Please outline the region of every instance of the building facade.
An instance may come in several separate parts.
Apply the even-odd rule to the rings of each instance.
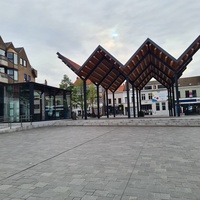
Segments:
[[[145,115],[164,116],[169,116],[169,102],[168,93],[167,89],[156,80],[151,80],[141,91],[141,96],[140,94],[141,101],[141,105],[138,105],[136,99],[136,93],[134,93],[135,100],[136,116],[137,114],[137,106],[139,106],[139,110],[144,111]],[[178,82],[179,87],[179,91],[180,111],[182,115],[200,114],[200,76],[192,77],[180,78]],[[127,93],[125,83],[115,92],[114,98],[115,102],[116,114],[120,113],[119,112],[119,105],[121,107],[120,109],[123,111],[122,114],[127,115],[127,111],[128,107],[127,102]],[[110,92],[108,92],[108,102],[110,114],[113,114],[113,94]],[[130,113],[133,117],[133,96],[132,89],[131,87],[129,92],[130,100]],[[176,101],[176,93],[174,97]]]
[[[35,82],[37,75],[37,71],[31,65],[25,51],[23,47],[15,48],[12,42],[5,43],[0,35],[0,118],[2,121],[19,122],[20,120],[27,121],[36,121],[56,119],[63,119],[70,118],[71,112],[70,99],[71,95],[71,91],[64,90]]]
[[[35,82],[35,80],[37,76],[37,70],[34,69],[30,64],[29,60],[23,47],[17,48],[15,48],[12,42],[7,42],[5,43],[1,37],[0,35],[0,82],[7,83],[29,82]]]

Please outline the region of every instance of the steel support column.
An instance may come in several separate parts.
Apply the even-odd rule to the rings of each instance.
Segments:
[[[107,118],[109,118],[109,113],[108,104],[109,106],[108,101],[108,89],[106,89],[106,106]]]
[[[176,116],[175,102],[175,96],[174,87],[174,83],[172,86],[172,93],[173,97],[172,95],[173,101],[173,106],[174,116]]]
[[[100,108],[99,103],[100,105],[99,100],[99,85],[95,86],[97,87],[97,115],[99,119],[100,117]]]
[[[139,118],[139,100],[138,93],[138,89],[136,87],[136,92],[137,106],[137,115]]]
[[[87,119],[87,94],[86,96],[87,90],[86,85],[86,81],[84,78],[83,82],[83,86],[84,96],[84,115],[86,121]]]
[[[168,100],[168,105],[169,115],[170,117],[170,106],[171,108],[170,103],[171,105],[170,100],[170,96],[169,91],[170,89],[167,90]]]
[[[115,111],[116,111],[115,106],[115,100],[114,91],[113,94],[113,114],[114,118],[116,114]]]
[[[29,95],[30,109],[30,120],[33,121],[34,121],[34,83],[29,83]]]
[[[176,95],[176,104],[177,112],[177,116],[180,117],[180,108],[179,97],[178,84],[178,77],[176,73],[175,74],[175,81]]]
[[[127,108],[128,114],[128,118],[130,118],[130,101],[129,88],[129,81],[127,78],[126,82],[127,96]]]
[[[172,104],[173,106],[172,101],[172,91],[171,93],[172,88],[170,87],[169,95],[170,101],[170,116],[173,116],[172,109]]]
[[[135,108],[135,89],[133,83],[132,86],[132,90],[133,104],[133,113],[134,119],[136,117]]]
[[[139,111],[141,111],[141,106],[142,108],[141,103],[141,90],[139,90]]]

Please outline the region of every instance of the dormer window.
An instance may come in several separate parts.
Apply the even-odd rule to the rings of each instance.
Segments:
[[[20,65],[26,67],[27,67],[27,61],[21,58],[20,59]]]
[[[24,59],[20,58],[20,65],[23,65],[23,60]]]
[[[26,67],[27,67],[27,63],[26,60],[23,60],[23,66]]]

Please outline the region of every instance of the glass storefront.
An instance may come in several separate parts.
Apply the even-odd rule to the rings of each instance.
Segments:
[[[19,120],[19,102],[19,90],[18,86],[8,85],[7,84],[4,88],[4,119],[6,120],[10,119],[11,122],[15,122],[14,121],[18,122]]]
[[[12,122],[18,122],[22,119],[24,121],[31,121],[31,120],[35,121],[48,120],[63,119],[70,118],[71,108],[70,103],[71,105],[70,98],[70,91],[63,90],[61,89],[48,86],[36,83],[28,82],[30,83],[23,83],[9,84],[1,85],[2,90],[1,95],[2,103],[3,107],[0,111],[4,117],[5,120],[9,119]]]

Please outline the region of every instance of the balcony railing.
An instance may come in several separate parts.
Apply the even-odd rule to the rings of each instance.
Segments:
[[[8,65],[8,58],[2,55],[0,55],[0,65],[2,65],[7,67]]]
[[[12,83],[17,82],[13,80],[13,78],[8,75],[8,74],[0,72],[0,82],[7,83]]]

